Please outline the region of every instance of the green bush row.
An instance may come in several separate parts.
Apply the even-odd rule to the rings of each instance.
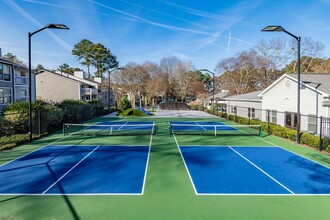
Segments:
[[[56,104],[39,101],[32,103],[32,110],[33,134],[42,135],[54,132],[61,129],[64,123],[79,123],[93,118],[101,114],[108,113],[108,111],[104,112],[102,104],[99,102],[87,102],[75,100],[65,100]],[[9,105],[4,111],[4,116],[0,118],[0,149],[8,149],[25,142],[28,137],[29,123],[29,107],[27,102],[17,102]]]
[[[272,123],[262,122],[261,120],[257,119],[253,119],[249,120],[249,119],[244,117],[232,115],[228,115],[227,118],[229,120],[234,121],[240,124],[246,125],[250,124],[251,125],[262,125],[263,130],[264,132],[268,132],[273,135],[284,138],[294,141],[296,141],[296,137],[297,133],[296,130],[291,129]],[[300,138],[300,143],[303,144],[319,149],[321,144],[320,143],[320,138],[312,134],[308,133],[302,132]],[[330,152],[330,140],[327,138],[323,138],[322,141],[322,150],[324,150]]]

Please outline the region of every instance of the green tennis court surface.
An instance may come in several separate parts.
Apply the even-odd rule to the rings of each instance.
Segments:
[[[330,157],[313,150],[297,146],[293,143],[271,136],[260,137],[256,135],[223,135],[199,135],[195,133],[173,136],[169,136],[169,122],[191,122],[192,119],[185,119],[171,118],[164,119],[144,118],[143,122],[156,122],[158,130],[158,136],[154,135],[151,142],[151,136],[146,134],[140,135],[116,135],[112,136],[96,135],[69,135],[64,137],[62,133],[55,134],[18,148],[0,154],[0,163],[4,164],[23,155],[46,145],[95,146],[101,145],[122,146],[151,146],[144,192],[143,196],[125,195],[41,195],[40,196],[12,195],[0,196],[0,219],[328,219],[330,215],[330,196],[319,196],[315,195],[301,196],[270,196],[246,195],[242,196],[234,195],[212,195],[202,196],[196,195],[178,148],[175,137],[179,145],[186,146],[259,146],[279,146],[330,168]],[[227,124],[233,124],[221,119],[193,119],[197,122],[217,122]],[[127,120],[109,119],[109,123],[118,122]],[[94,124],[99,123],[105,119],[96,119]],[[130,122],[142,120],[140,119],[131,119]],[[114,131],[125,128],[116,127]],[[97,164],[102,168],[102,163]]]

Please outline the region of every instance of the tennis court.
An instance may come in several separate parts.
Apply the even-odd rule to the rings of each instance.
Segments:
[[[51,135],[10,151],[2,152],[0,156],[0,218],[11,219],[174,219],[328,219],[330,200],[330,165],[329,156],[276,137],[265,135],[258,126],[243,126],[218,118],[134,118],[130,119],[106,118],[99,118],[82,125],[65,124],[61,132]]]
[[[300,156],[277,146],[227,146],[217,145],[213,146],[195,145],[181,145],[178,141],[175,135],[176,133],[188,135],[194,134],[194,135],[212,132],[214,136],[231,133],[235,136],[237,132],[242,135],[253,135],[262,136],[254,131],[262,130],[256,126],[248,126],[226,125],[220,122],[187,122],[169,122],[171,131],[177,144],[194,189],[196,195],[311,195],[315,194],[320,195],[330,195],[330,170],[329,168]]]
[[[80,145],[48,145],[5,164],[0,167],[0,193],[12,195],[42,195],[46,194],[57,195],[61,194],[86,195],[133,194],[141,195],[143,192],[148,159],[150,150],[150,146],[138,145],[121,146],[101,145]],[[146,123],[140,122],[100,122],[95,125],[68,124],[64,126],[66,135],[105,135],[101,133],[107,131],[108,135],[112,135],[112,132],[126,132],[140,134],[142,131],[152,135],[154,127],[154,123],[150,122]],[[74,132],[70,134],[69,129],[74,130]]]

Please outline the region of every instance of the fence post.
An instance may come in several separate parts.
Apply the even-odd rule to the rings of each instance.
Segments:
[[[320,120],[320,143],[319,150],[322,151],[323,149],[323,144],[322,141],[323,143],[322,138],[322,130],[323,118],[321,115]]]
[[[267,127],[268,131],[268,134],[270,134],[270,110],[267,110],[267,121],[268,129]]]
[[[39,133],[39,137],[41,134],[41,111],[42,110],[38,109],[38,121]]]

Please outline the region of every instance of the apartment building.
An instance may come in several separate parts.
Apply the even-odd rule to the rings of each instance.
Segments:
[[[0,58],[0,113],[7,106],[11,103],[21,101],[29,101],[29,84],[28,69],[15,63],[9,61],[4,59]],[[32,74],[32,101],[35,102],[35,76],[36,75]]]

